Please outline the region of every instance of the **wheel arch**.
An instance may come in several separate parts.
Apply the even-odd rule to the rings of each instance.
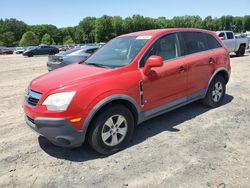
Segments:
[[[243,46],[246,48],[246,43],[242,43],[239,45],[239,49],[242,45]]]
[[[90,112],[87,117],[82,127],[82,130],[84,134],[84,140],[86,136],[92,121],[93,121],[94,117],[100,113],[106,108],[110,105],[119,104],[126,106],[131,112],[134,118],[136,125],[139,121],[140,123],[140,110],[135,100],[129,96],[127,95],[121,94],[117,94],[119,95],[113,95],[106,98],[97,103]]]
[[[206,92],[207,94],[208,89],[210,85],[210,84],[214,78],[214,77],[218,75],[224,78],[226,84],[228,83],[229,79],[229,74],[227,70],[225,68],[221,67],[222,68],[219,68],[214,72],[209,81],[207,86],[205,94]]]

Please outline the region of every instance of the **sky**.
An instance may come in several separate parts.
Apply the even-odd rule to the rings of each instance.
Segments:
[[[145,16],[154,18],[161,17],[171,18],[175,16],[194,15],[198,15],[205,19],[206,16],[219,17],[225,15],[239,16],[250,15],[250,0],[240,0],[236,1],[226,0],[120,0],[65,0],[10,0],[12,1],[3,0],[0,4],[0,18],[4,19],[7,18],[15,18],[31,25],[40,24],[52,24],[58,27],[76,26],[84,17],[90,16],[99,17],[104,15],[115,16],[128,17],[134,14],[139,14]]]

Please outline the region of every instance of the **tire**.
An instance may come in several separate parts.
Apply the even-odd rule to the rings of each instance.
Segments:
[[[106,155],[110,155],[124,148],[132,138],[134,130],[134,119],[132,113],[125,106],[119,105],[113,105],[109,106],[103,110],[96,116],[90,126],[90,130],[88,131],[87,136],[88,142],[93,149],[99,153]],[[118,119],[119,121],[121,123],[118,123]]]
[[[241,45],[238,50],[237,52],[236,50],[236,55],[237,57],[242,56],[244,56],[245,52],[245,46]]]
[[[29,57],[33,57],[35,55],[32,53],[28,53],[27,56]]]
[[[224,98],[226,90],[226,86],[224,78],[218,75],[217,74],[211,82],[209,86],[208,90],[204,99],[202,99],[202,103],[207,106],[214,108],[220,106]]]

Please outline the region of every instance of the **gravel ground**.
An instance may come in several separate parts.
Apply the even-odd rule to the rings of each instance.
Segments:
[[[45,139],[34,133],[25,125],[22,108],[24,90],[32,78],[47,72],[45,63],[48,57],[39,57],[25,58],[21,55],[10,55],[0,56],[0,86],[1,90],[0,95],[1,100],[0,111],[0,187],[165,187],[222,187],[250,187],[250,82],[250,53],[242,57],[231,57],[232,73],[227,89],[227,94],[223,105],[215,109],[209,109],[196,102],[148,121],[138,126],[132,142],[127,149],[108,157],[103,157],[97,154],[85,145],[81,148],[67,149],[54,146]]]

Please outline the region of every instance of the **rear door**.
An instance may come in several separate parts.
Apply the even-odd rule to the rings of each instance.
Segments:
[[[185,58],[182,60],[187,63],[188,69],[187,93],[190,95],[195,96],[201,94],[204,92],[204,88],[205,89],[213,71],[213,65],[215,60],[214,53],[212,53],[209,49],[208,43],[208,39],[204,33],[200,32],[193,32],[187,31],[189,32],[183,32],[181,33],[182,37],[182,41],[184,45],[185,49]]]

